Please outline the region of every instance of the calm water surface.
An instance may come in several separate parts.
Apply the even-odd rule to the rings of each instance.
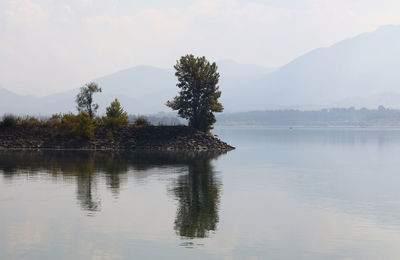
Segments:
[[[214,132],[237,149],[226,154],[159,153],[51,152],[0,152],[0,259],[400,259],[400,129],[339,129],[271,128],[253,127],[231,128],[217,128]]]

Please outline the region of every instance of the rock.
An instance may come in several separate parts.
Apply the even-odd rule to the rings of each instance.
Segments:
[[[139,128],[131,126],[113,132],[113,140],[107,139],[107,129],[100,127],[96,129],[94,138],[91,140],[78,139],[73,136],[64,134],[64,135],[59,134],[49,127],[43,127],[37,131],[33,131],[20,125],[9,128],[0,127],[0,149],[78,149],[101,150],[136,150],[140,149],[149,150],[162,150],[173,151],[177,150],[196,151],[210,151],[214,150],[223,151],[228,151],[235,148],[216,138],[188,127],[182,126],[152,126]]]

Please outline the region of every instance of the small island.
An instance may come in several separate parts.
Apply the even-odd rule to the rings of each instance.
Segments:
[[[166,105],[177,111],[180,116],[188,121],[188,125],[169,126],[165,125],[154,126],[144,117],[137,117],[133,124],[129,123],[127,113],[121,106],[117,98],[107,107],[105,116],[95,116],[99,106],[93,102],[93,95],[103,90],[94,82],[89,83],[82,87],[76,99],[78,114],[56,114],[44,119],[28,116],[24,118],[12,115],[4,115],[0,125],[0,150],[33,149],[72,150],[152,150],[175,151],[220,151],[225,152],[235,148],[213,136],[210,131],[215,121],[214,112],[222,112],[223,106],[217,101],[221,95],[218,84],[219,78],[216,64],[208,62],[204,57],[195,57],[191,55],[181,56],[174,67],[178,81],[177,85],[180,89],[179,95],[175,97],[172,101],[168,101]]]
[[[93,137],[89,138],[83,138],[72,133],[58,131],[46,124],[27,124],[23,123],[8,127],[0,126],[0,150],[32,149],[77,150],[154,150],[177,151],[228,151],[235,148],[210,135],[187,126],[142,126],[130,125],[113,130],[105,126],[99,126],[95,128]]]

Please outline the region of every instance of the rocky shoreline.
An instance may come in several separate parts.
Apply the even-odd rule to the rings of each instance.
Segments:
[[[22,125],[8,127],[0,127],[0,150],[28,150],[32,149],[49,150],[147,150],[176,151],[227,151],[235,149],[235,148],[213,136],[207,134],[185,126],[150,126],[140,127],[130,126],[112,130],[102,127],[95,130],[94,138],[88,139],[81,139],[71,135],[55,133],[53,129],[43,126],[30,128]]]

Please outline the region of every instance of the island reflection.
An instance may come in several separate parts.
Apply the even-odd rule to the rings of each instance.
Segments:
[[[101,211],[101,196],[96,192],[98,183],[106,182],[107,187],[113,194],[118,195],[121,188],[127,181],[127,174],[133,172],[139,180],[151,176],[151,169],[156,168],[177,169],[179,173],[173,180],[168,193],[172,194],[178,203],[174,226],[177,235],[184,238],[203,238],[208,236],[210,232],[216,231],[219,218],[218,213],[220,198],[221,182],[216,176],[211,161],[217,158],[222,153],[206,152],[136,152],[132,153],[79,151],[0,151],[0,170],[5,180],[10,181],[21,176],[26,176],[33,178],[44,174],[47,177],[59,179],[61,177],[66,183],[76,183],[76,198],[81,208],[90,216],[94,216],[96,212]]]

